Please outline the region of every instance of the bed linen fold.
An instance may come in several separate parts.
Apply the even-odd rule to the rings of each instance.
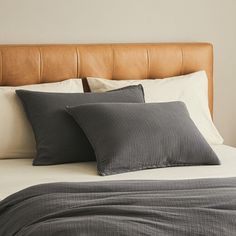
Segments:
[[[33,186],[12,195],[0,202],[0,235],[10,236],[13,235],[22,236],[32,235],[36,236],[40,235],[99,235],[176,235],[209,235],[231,236],[236,235],[236,178],[219,178],[217,179],[173,180],[162,180],[158,181],[148,180],[88,182],[80,183],[58,183],[44,184]]]

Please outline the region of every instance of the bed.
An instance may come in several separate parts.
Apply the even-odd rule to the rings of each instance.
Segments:
[[[0,197],[2,199],[18,191],[36,184],[59,182],[78,182],[97,181],[120,180],[140,180],[144,179],[159,180],[196,179],[201,178],[214,178],[235,177],[236,169],[236,150],[232,147],[224,145],[216,145],[212,147],[218,155],[222,164],[219,166],[203,166],[181,167],[145,170],[104,177],[97,175],[96,162],[76,163],[66,164],[51,166],[32,166],[32,159],[21,159],[17,160],[13,159],[7,160],[1,160],[0,171],[2,177],[0,181],[1,190]]]
[[[0,200],[2,200],[0,207],[0,215],[4,213],[4,219],[0,220],[0,235],[152,235],[236,235],[236,149],[232,147],[221,144],[220,145],[210,145],[219,158],[221,165],[213,166],[186,166],[144,170],[108,176],[98,176],[96,169],[96,162],[87,162],[45,166],[32,166],[32,159],[27,158],[15,159],[0,159]],[[0,86],[14,86],[61,81],[72,78],[80,78],[97,77],[118,80],[138,80],[170,77],[205,70],[208,78],[208,96],[209,110],[213,115],[213,49],[210,43],[166,43],[152,44],[114,44],[92,45],[0,45]],[[83,83],[85,91],[89,91],[88,83],[84,78]],[[20,217],[23,213],[26,217]]]

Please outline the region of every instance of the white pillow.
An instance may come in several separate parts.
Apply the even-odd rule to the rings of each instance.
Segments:
[[[92,92],[102,92],[127,86],[131,85],[142,84],[144,89],[145,99],[147,103],[160,102],[183,101],[186,105],[190,114],[190,116],[199,130],[208,142],[210,144],[222,144],[223,140],[212,121],[211,116],[208,105],[208,80],[205,71],[201,71],[186,75],[167,78],[163,79],[145,80],[109,80],[98,78],[87,78],[89,86]]]
[[[10,87],[0,86],[0,159],[11,158],[30,158],[34,157],[36,152],[34,135],[31,127],[27,119],[25,114],[21,103],[15,92],[16,89],[20,89],[36,91],[49,92],[65,92],[69,93],[78,92],[83,92],[83,87],[81,79],[71,79],[60,82],[33,85],[20,86],[14,87]]]

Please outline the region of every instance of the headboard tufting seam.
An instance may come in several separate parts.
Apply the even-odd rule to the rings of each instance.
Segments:
[[[180,47],[181,53],[181,59],[182,59],[181,63],[180,74],[183,75],[183,71],[184,61],[183,53],[183,49],[184,48]]]
[[[41,83],[42,79],[43,68],[42,55],[42,51],[41,47],[37,48],[39,49],[39,61],[40,59],[39,67],[39,83]]]
[[[148,79],[150,75],[150,61],[149,52],[149,48],[146,49],[147,55],[147,77],[146,75],[147,79]]]
[[[76,70],[77,72],[76,73],[78,79],[80,76],[80,62],[79,51],[78,47],[75,47],[76,53],[76,64],[77,68]]]
[[[0,71],[0,85],[3,81],[2,82],[3,79],[3,59],[2,52],[0,49],[0,66],[1,64]]]
[[[115,63],[115,59],[114,48],[111,44],[110,47],[111,45],[112,55],[112,79],[114,77]]]

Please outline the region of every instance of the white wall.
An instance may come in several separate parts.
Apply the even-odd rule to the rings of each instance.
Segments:
[[[146,42],[187,41],[207,41],[214,43],[215,53],[215,122],[218,128],[225,139],[225,143],[236,146],[236,72],[233,70],[236,69],[236,0],[0,0],[0,44],[21,43],[86,43],[109,42]]]

